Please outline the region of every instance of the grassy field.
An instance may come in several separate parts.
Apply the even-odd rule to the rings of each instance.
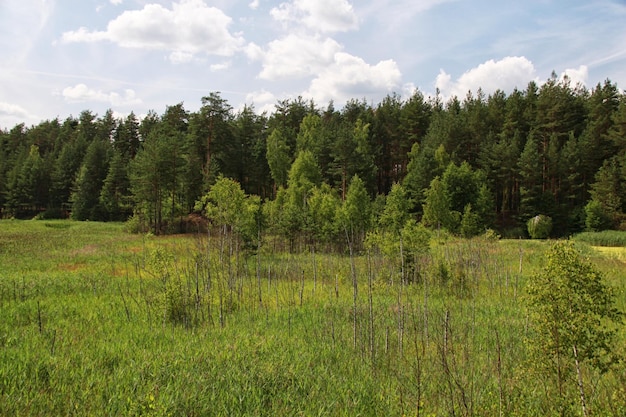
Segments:
[[[416,268],[403,267],[399,261],[374,253],[361,254],[354,261],[356,281],[353,280],[350,257],[323,253],[288,254],[271,252],[269,245],[256,254],[239,251],[226,240],[200,235],[158,237],[126,234],[123,225],[61,221],[0,221],[0,416],[52,415],[259,416],[294,415],[397,416],[541,416],[553,413],[554,387],[540,385],[529,370],[526,346],[528,330],[524,288],[530,275],[541,267],[548,242],[509,240],[451,240],[433,242],[430,254],[415,261]],[[626,416],[626,365],[622,362],[603,376],[586,370],[589,409],[596,415]],[[625,257],[581,245],[581,250],[601,269],[617,293],[618,307],[626,311]],[[572,382],[572,414],[578,415],[576,388]],[[625,354],[626,336],[622,328],[619,335],[620,353]]]

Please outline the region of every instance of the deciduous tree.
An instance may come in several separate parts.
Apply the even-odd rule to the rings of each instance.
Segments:
[[[546,263],[542,270],[532,276],[528,288],[528,307],[531,324],[528,345],[531,355],[531,368],[543,379],[547,397],[560,415],[569,415],[569,405],[578,392],[583,416],[588,414],[586,403],[586,387],[589,382],[589,371],[605,372],[615,360],[615,345],[616,325],[621,322],[622,314],[615,306],[615,296],[613,290],[605,283],[604,276],[576,250],[572,243],[562,241],[553,245],[546,256]],[[554,410],[545,410],[549,413]]]

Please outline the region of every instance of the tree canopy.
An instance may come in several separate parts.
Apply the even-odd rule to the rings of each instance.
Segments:
[[[418,91],[405,100],[393,93],[376,105],[351,99],[338,111],[331,102],[325,109],[301,98],[277,102],[274,113],[258,113],[248,106],[236,111],[217,91],[202,99],[199,111],[189,112],[182,103],[167,107],[162,115],[152,111],[141,119],[133,113],[117,119],[110,110],[101,117],[85,109],[78,117],[43,121],[35,126],[20,125],[0,130],[0,208],[2,217],[31,218],[35,216],[99,220],[124,220],[133,214],[157,234],[176,229],[221,176],[238,182],[246,194],[257,195],[264,204],[275,204],[264,211],[278,216],[267,221],[281,223],[284,233],[304,233],[311,237],[311,228],[332,205],[338,219],[342,204],[331,203],[335,197],[346,201],[354,176],[359,177],[359,196],[364,189],[370,201],[388,196],[395,184],[402,186],[405,215],[433,227],[444,227],[457,234],[472,235],[491,227],[504,235],[525,235],[528,220],[542,214],[553,219],[552,236],[565,236],[585,229],[622,228],[626,206],[626,188],[620,185],[626,178],[626,96],[609,80],[590,89],[554,77],[539,85],[532,81],[524,90],[515,89],[509,96],[499,90],[487,96],[481,90],[443,102],[440,96],[428,98]],[[338,225],[324,225],[326,241],[332,230],[341,230]],[[363,226],[354,235],[363,236]],[[289,209],[279,216],[278,208]]]

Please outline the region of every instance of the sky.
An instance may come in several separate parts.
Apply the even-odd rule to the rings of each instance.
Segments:
[[[149,0],[0,0],[0,129],[7,130],[20,123],[29,126],[57,118],[77,117],[84,109],[101,116],[110,108],[118,118],[133,112],[140,117],[152,109],[161,115],[167,106],[182,103],[188,111],[198,111],[202,98],[216,91],[237,111],[247,104],[259,112],[271,112],[278,101],[297,98],[312,99],[322,109],[332,101],[338,110],[350,99],[364,100],[376,106],[386,95],[396,93],[406,99],[417,89],[427,97],[439,90],[444,99],[482,89],[487,95],[499,89],[509,94],[515,87],[523,91],[531,80],[543,84],[553,73],[590,88],[609,79],[623,91],[626,86],[626,1],[622,0],[500,0]]]

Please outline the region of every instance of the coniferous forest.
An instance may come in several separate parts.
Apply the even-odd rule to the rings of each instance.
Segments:
[[[582,231],[625,228],[626,201],[626,97],[610,79],[590,89],[553,76],[544,83],[532,83],[507,95],[501,90],[487,96],[481,90],[445,100],[439,96],[427,97],[417,90],[408,100],[390,94],[376,105],[355,98],[338,109],[332,101],[324,107],[301,98],[279,101],[271,114],[258,114],[252,106],[236,111],[218,92],[202,98],[198,112],[188,112],[182,103],[168,106],[161,115],[154,111],[140,118],[134,113],[117,120],[111,110],[100,116],[86,109],[79,116],[47,120],[30,127],[23,124],[0,130],[0,203],[2,218],[71,218],[76,220],[131,221],[137,229],[156,233],[183,232],[211,200],[210,190],[221,178],[237,181],[246,196],[257,202],[256,222],[293,241],[309,239],[328,243],[344,241],[348,232],[329,223],[347,209],[345,200],[369,195],[368,210],[356,212],[367,217],[356,233],[362,233],[370,219],[395,222],[387,209],[395,198],[406,212],[430,227],[443,228],[455,234],[470,236],[492,229],[507,237],[526,236],[528,220],[542,214],[552,220],[551,236],[565,236]],[[215,190],[212,199],[229,200],[228,190]]]

